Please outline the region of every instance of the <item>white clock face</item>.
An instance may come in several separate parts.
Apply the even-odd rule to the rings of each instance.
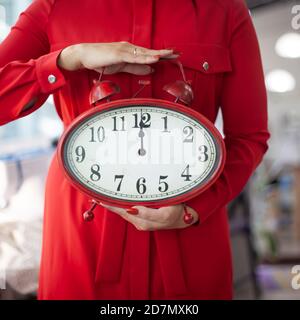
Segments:
[[[130,202],[155,202],[175,198],[205,184],[214,174],[220,163],[220,150],[216,140],[209,130],[196,119],[173,109],[152,105],[131,105],[127,105],[98,112],[87,118],[68,134],[63,147],[63,159],[65,168],[70,176],[82,186],[97,195],[112,199]]]

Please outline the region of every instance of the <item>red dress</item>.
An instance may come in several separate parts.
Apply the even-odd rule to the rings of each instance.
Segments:
[[[193,107],[214,122],[220,105],[223,114],[227,159],[224,171],[216,183],[205,192],[187,203],[197,211],[201,221],[200,225],[184,229],[157,231],[140,231],[117,215],[100,207],[96,209],[94,222],[83,222],[82,214],[90,205],[89,198],[70,186],[58,164],[55,154],[49,170],[46,189],[43,245],[38,295],[41,299],[230,299],[232,295],[232,268],[228,224],[225,205],[240,192],[267,149],[268,138],[266,93],[260,55],[256,36],[248,10],[242,0],[161,0],[112,0],[108,1],[82,0],[36,0],[22,15],[7,38],[0,46],[0,124],[5,124],[28,114],[40,107],[50,94],[54,94],[56,109],[66,128],[77,115],[90,108],[88,95],[97,72],[85,70],[74,72],[61,71],[57,66],[56,61],[60,50],[73,43],[126,41],[150,48],[175,48],[182,53],[182,61],[195,93]],[[140,77],[123,73],[104,77],[116,81],[123,91],[115,98],[129,98],[139,89],[138,80],[142,78],[151,80],[151,85],[144,90],[142,96],[160,98],[170,100],[170,96],[162,90],[163,85],[180,78],[179,70],[172,64],[159,62],[153,75]],[[34,99],[34,105],[27,104]]]

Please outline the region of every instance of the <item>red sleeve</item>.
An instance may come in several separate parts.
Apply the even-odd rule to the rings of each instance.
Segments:
[[[0,45],[0,125],[4,124],[33,112],[43,104],[49,95],[64,85],[65,81],[63,74],[56,64],[60,51],[49,53],[50,48],[46,31],[49,16],[53,7],[55,0],[36,0],[26,11],[21,14],[17,22],[6,39]]]
[[[233,1],[234,7],[232,11],[232,35],[230,43],[231,56],[233,68],[233,72],[227,74],[224,79],[223,90],[221,100],[221,105],[224,123],[225,142],[227,154],[226,162],[224,170],[219,179],[208,190],[196,197],[186,202],[186,204],[195,210],[199,214],[200,225],[214,212],[224,206],[238,195],[242,190],[251,175],[261,160],[268,147],[269,134],[267,124],[267,102],[262,65],[258,43],[256,35],[248,10],[242,0]]]

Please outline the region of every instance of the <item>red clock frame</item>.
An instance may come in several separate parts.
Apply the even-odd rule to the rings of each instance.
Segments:
[[[177,103],[164,100],[148,98],[136,98],[132,99],[122,99],[113,101],[100,105],[85,112],[76,118],[67,129],[61,137],[58,145],[57,154],[59,163],[69,181],[75,188],[97,201],[115,206],[124,207],[129,207],[137,205],[149,206],[155,208],[163,206],[168,206],[182,203],[191,199],[208,189],[219,177],[225,165],[226,153],[225,145],[221,135],[212,122],[198,112],[189,107]],[[198,122],[208,130],[211,134],[218,150],[219,155],[218,159],[218,163],[209,179],[185,193],[169,198],[159,200],[147,201],[122,200],[113,198],[109,196],[100,194],[89,189],[83,186],[79,181],[70,171],[64,161],[65,157],[64,152],[66,143],[71,134],[75,131],[78,126],[83,122],[97,114],[102,113],[110,109],[114,109],[119,107],[134,106],[137,105],[141,105],[164,108],[179,112],[192,118]]]

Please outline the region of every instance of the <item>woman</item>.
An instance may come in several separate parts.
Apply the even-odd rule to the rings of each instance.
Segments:
[[[205,192],[186,203],[187,209],[197,224],[187,224],[183,221],[184,205],[155,209],[136,207],[128,210],[112,207],[97,207],[94,222],[83,222],[82,213],[90,207],[89,198],[70,186],[57,162],[57,156],[53,157],[47,181],[46,192],[43,246],[38,295],[39,299],[230,299],[232,295],[232,272],[228,226],[225,205],[240,192],[267,149],[268,141],[266,95],[260,55],[256,36],[247,8],[242,0],[176,0],[152,0],[112,1],[74,0],[71,6],[68,0],[36,0],[22,15],[0,48],[0,123],[4,124],[29,114],[41,106],[50,94],[54,95],[56,109],[66,128],[80,114],[90,108],[88,97],[93,81],[104,66],[107,79],[117,82],[123,88],[118,98],[130,98],[139,88],[139,79],[152,80],[143,92],[143,97],[171,99],[162,89],[163,85],[179,78],[178,71],[172,64],[158,62],[161,57],[174,58],[173,48],[182,53],[180,57],[195,93],[193,107],[214,122],[220,105],[222,109],[227,156],[225,168],[217,182]]]

